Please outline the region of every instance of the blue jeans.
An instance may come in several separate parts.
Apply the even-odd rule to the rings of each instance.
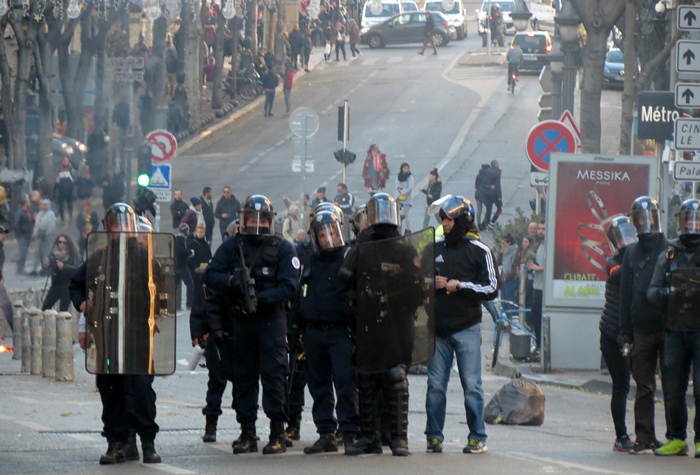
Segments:
[[[665,364],[667,372],[666,377],[667,386],[665,390],[666,396],[665,403],[668,408],[669,424],[668,430],[670,438],[686,440],[687,434],[688,412],[686,402],[686,393],[688,386],[688,381],[692,362],[693,380],[693,393],[695,401],[695,417],[694,421],[695,443],[700,442],[700,416],[698,412],[700,408],[700,332],[687,332],[667,331],[665,337]]]
[[[266,90],[264,92],[265,96],[265,100],[264,111],[265,115],[267,115],[271,114],[275,96],[275,92],[274,90],[270,91]]]
[[[468,439],[475,439],[485,442],[487,438],[484,423],[484,398],[481,375],[481,345],[482,341],[480,324],[477,324],[453,334],[446,338],[436,337],[436,348],[434,356],[428,361],[428,384],[426,402],[427,423],[425,433],[428,440],[435,438],[444,441],[443,431],[446,414],[446,393],[453,361],[455,354],[460,378],[464,394],[464,401],[469,429]]]

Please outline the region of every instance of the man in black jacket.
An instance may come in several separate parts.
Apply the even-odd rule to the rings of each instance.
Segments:
[[[336,430],[340,430],[346,450],[353,444],[358,427],[358,410],[357,391],[354,381],[354,345],[350,335],[352,316],[348,294],[351,284],[340,279],[337,273],[344,262],[345,246],[342,224],[336,215],[329,211],[322,210],[314,214],[311,223],[311,235],[318,253],[312,257],[311,271],[306,284],[306,291],[301,301],[302,320],[309,390],[314,400],[313,409],[313,419],[320,437],[313,445],[304,449],[305,455],[337,451]],[[335,404],[333,388],[338,398]],[[337,422],[334,416],[334,409],[337,413]]]
[[[215,223],[215,218],[214,205],[211,198],[213,193],[211,187],[207,186],[203,190],[201,199],[202,203],[202,212],[206,227],[205,238],[210,248],[212,247],[213,231]]]
[[[639,241],[629,246],[622,263],[621,274],[620,307],[620,344],[628,343],[632,349],[631,358],[632,374],[637,386],[634,408],[636,441],[630,454],[646,454],[662,445],[656,437],[654,416],[657,362],[660,366],[662,387],[665,391],[666,370],[664,363],[664,315],[663,308],[650,302],[647,297],[647,291],[652,278],[657,258],[661,253],[666,251],[668,244],[660,223],[662,213],[657,201],[650,196],[641,196],[634,201],[629,216],[637,232]]]
[[[174,190],[173,195],[173,201],[170,206],[170,208],[172,219],[172,223],[173,233],[177,236],[179,233],[179,227],[182,218],[189,208],[189,205],[183,201],[183,194],[181,190]]]
[[[484,204],[486,209],[484,219],[478,226],[482,230],[491,229],[501,215],[502,209],[501,172],[499,162],[493,159],[490,163],[490,167],[485,170],[484,177],[484,181],[482,187]],[[496,211],[492,217],[491,213],[494,205],[497,207]]]
[[[432,214],[440,213],[445,234],[444,240],[438,240],[435,245],[435,278],[436,298],[435,302],[436,346],[435,353],[428,363],[428,383],[426,399],[427,422],[426,426],[427,450],[436,453],[442,452],[444,436],[443,431],[446,414],[446,393],[455,354],[463,389],[469,429],[468,441],[463,453],[480,454],[487,451],[484,421],[484,398],[481,376],[481,337],[482,301],[492,300],[497,297],[498,287],[497,269],[491,249],[480,241],[474,222],[474,211],[471,202],[462,196],[447,195],[431,205]]]
[[[217,203],[214,214],[215,218],[219,219],[219,225],[222,238],[222,242],[227,239],[226,232],[229,224],[235,220],[240,211],[240,203],[232,192],[230,185],[223,188],[223,194]]]

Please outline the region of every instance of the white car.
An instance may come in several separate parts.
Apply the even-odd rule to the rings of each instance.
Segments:
[[[467,26],[466,11],[461,1],[459,0],[427,0],[423,7],[423,11],[438,11],[452,23],[457,32],[457,37],[460,41],[467,37]]]
[[[480,35],[484,34],[488,25],[487,21],[488,15],[488,4],[498,4],[503,16],[506,34],[514,34],[515,30],[513,24],[510,14],[515,5],[515,0],[484,0],[480,9],[476,10],[477,18],[478,31]],[[544,30],[554,34],[554,17],[556,13],[555,9],[550,6],[545,4],[538,0],[527,1],[528,8],[532,14],[530,21],[533,30]]]
[[[364,4],[361,24],[360,26],[364,29],[381,23],[396,14],[405,12],[418,11],[418,7],[415,1],[411,0],[369,0]]]

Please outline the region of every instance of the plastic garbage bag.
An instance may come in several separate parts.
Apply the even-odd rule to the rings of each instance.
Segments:
[[[518,374],[507,383],[494,395],[485,408],[485,422],[491,424],[524,425],[535,425],[540,426],[544,424],[545,398],[543,391],[537,383],[523,378]]]

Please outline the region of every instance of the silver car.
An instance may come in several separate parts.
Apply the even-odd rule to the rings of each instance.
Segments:
[[[422,43],[424,38],[423,32],[426,21],[425,11],[416,11],[397,14],[377,25],[362,30],[361,43],[372,48],[381,48],[387,45],[394,44]],[[439,12],[430,12],[434,19],[434,35],[436,46],[444,46],[450,41],[457,39],[457,33],[452,23]]]

